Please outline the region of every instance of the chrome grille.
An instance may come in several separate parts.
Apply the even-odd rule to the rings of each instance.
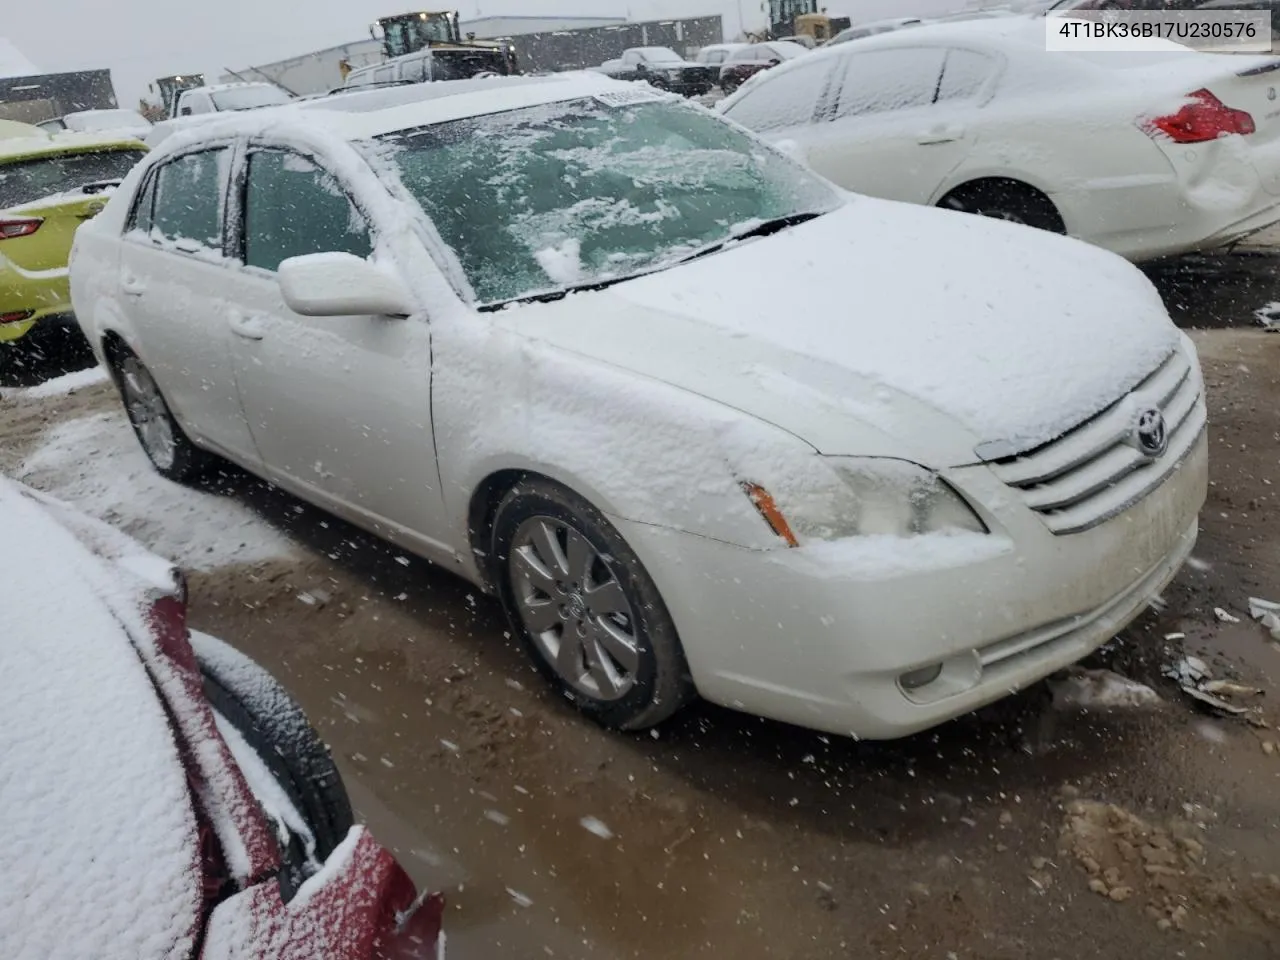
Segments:
[[[1201,374],[1186,353],[1179,348],[1152,374],[1119,402],[1072,431],[1027,453],[992,461],[989,465],[1001,481],[1019,491],[1024,503],[1039,514],[1053,533],[1063,535],[1086,530],[1116,516],[1158,487],[1186,456],[1206,426],[1207,416]],[[1132,444],[1137,409],[1159,407],[1165,418],[1168,447],[1164,454],[1153,459]]]

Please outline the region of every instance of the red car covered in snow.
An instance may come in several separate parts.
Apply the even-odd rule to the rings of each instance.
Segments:
[[[719,85],[726,94],[730,94],[756,74],[808,53],[808,49],[797,43],[789,41],[772,41],[743,46],[732,53],[720,68]]]
[[[0,846],[0,956],[8,960],[87,958],[242,960],[435,960],[443,955],[440,897],[421,897],[394,857],[357,824],[333,759],[294,701],[261,667],[219,641],[187,630],[184,580],[175,569],[117,530],[0,476],[0,540],[7,560],[0,581],[0,803],[6,838]]]

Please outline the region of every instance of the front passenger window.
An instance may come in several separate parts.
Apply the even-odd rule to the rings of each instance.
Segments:
[[[246,265],[276,272],[283,259],[322,252],[345,252],[367,259],[372,253],[372,240],[367,222],[335,178],[306,158],[294,153],[278,150],[263,150],[250,155],[244,217]]]
[[[222,253],[222,215],[226,170],[231,152],[227,147],[184,155],[162,166],[156,178],[154,205],[150,225],[153,234],[157,233],[166,240],[185,246],[197,245]]]

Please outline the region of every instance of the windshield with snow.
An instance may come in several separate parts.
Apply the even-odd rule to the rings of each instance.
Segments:
[[[0,209],[36,201],[51,196],[72,192],[94,183],[120,181],[145,154],[139,150],[119,150],[49,156],[0,164]]]
[[[218,111],[233,111],[251,109],[288,103],[292,98],[277,87],[265,86],[247,87],[224,90],[212,94],[212,99]]]
[[[834,209],[841,201],[830,187],[789,160],[704,111],[666,100],[614,108],[591,98],[451,122],[387,138],[399,177],[456,255],[480,304],[498,303],[565,288],[612,281],[663,268],[760,223]]]

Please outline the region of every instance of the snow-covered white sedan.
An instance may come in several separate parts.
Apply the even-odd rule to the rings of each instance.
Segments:
[[[348,96],[204,124],[149,155],[99,217],[79,230],[71,271],[77,317],[118,385],[143,447],[166,477],[191,478],[217,453],[499,595],[535,662],[566,697],[603,723],[634,729],[660,722],[696,692],[721,704],[829,731],[887,738],[922,729],[981,706],[1088,654],[1146,606],[1191,551],[1206,486],[1205,404],[1197,357],[1148,282],[1124,260],[1079,242],[991,220],[851,196],[716,114],[654,89],[584,75],[441,83]]]
[[[1043,18],[1006,17],[988,20],[935,24],[864,39],[783,65],[719,104],[724,115],[790,148],[820,173],[848,189],[869,195],[993,216],[1079,237],[1137,261],[1226,245],[1280,220],[1280,57],[1193,53],[1168,41],[1150,40],[1150,53],[1048,53]]]
[[[114,958],[139,960],[438,960],[442,903],[437,897],[419,901],[411,881],[391,855],[356,825],[334,761],[298,707],[262,668],[212,637],[187,631],[184,581],[170,565],[111,527],[0,476],[0,540],[8,560],[0,585],[0,812],[5,838],[0,847],[0,955],[7,960]]]

